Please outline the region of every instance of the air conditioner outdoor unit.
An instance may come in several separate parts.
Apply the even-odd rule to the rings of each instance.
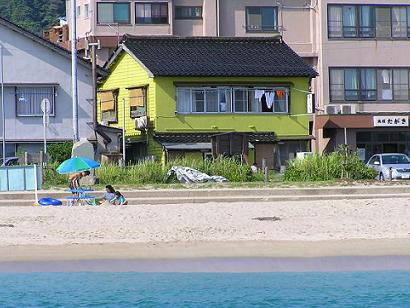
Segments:
[[[136,129],[141,130],[143,130],[147,128],[148,126],[148,117],[146,116],[142,116],[144,117],[140,117],[135,120],[135,123]]]
[[[335,114],[339,114],[341,113],[341,109],[340,105],[326,105],[325,110],[326,114],[332,115]]]
[[[343,114],[356,114],[356,105],[348,104],[344,105],[340,105],[342,115]]]

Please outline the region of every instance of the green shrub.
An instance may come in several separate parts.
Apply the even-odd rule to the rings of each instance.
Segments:
[[[55,162],[53,163],[49,163],[47,167],[44,169],[43,174],[43,182],[48,185],[54,186],[65,185],[68,183],[68,176],[59,174],[56,170],[59,165],[60,164]]]
[[[100,185],[128,185],[155,184],[177,182],[176,177],[167,178],[167,172],[173,166],[190,167],[213,176],[222,176],[233,182],[263,181],[263,174],[259,174],[253,175],[249,166],[241,164],[239,161],[233,158],[224,158],[223,157],[213,160],[181,159],[170,162],[164,166],[160,163],[148,160],[138,164],[122,167],[111,165],[104,165],[96,170],[96,175],[99,179]],[[45,180],[48,185],[63,185],[67,183],[67,175],[60,175],[54,170],[58,167],[58,163],[54,163],[49,165],[45,173]]]
[[[70,158],[71,158],[73,143],[71,142],[65,142],[61,143],[57,143],[49,144],[47,147],[47,151],[51,162],[56,162],[60,163]]]
[[[322,181],[342,179],[355,180],[373,179],[377,176],[377,172],[373,169],[367,167],[359,158],[356,152],[352,152],[345,146],[340,146],[337,151],[329,154],[317,155],[309,156],[302,160],[294,160],[290,162],[288,167],[285,172],[284,177],[285,181]]]
[[[146,161],[135,165],[131,165],[123,168],[118,166],[112,165],[104,165],[96,170],[96,176],[99,178],[100,184],[106,185],[111,184],[144,184],[163,183],[165,176],[165,172],[160,164],[156,162],[150,161]]]

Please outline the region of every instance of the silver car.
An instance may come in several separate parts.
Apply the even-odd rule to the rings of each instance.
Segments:
[[[404,154],[396,153],[387,153],[385,154],[377,154],[372,156],[368,161],[367,166],[376,169],[378,172],[378,179],[383,181],[389,179],[410,179],[410,160],[408,156]]]

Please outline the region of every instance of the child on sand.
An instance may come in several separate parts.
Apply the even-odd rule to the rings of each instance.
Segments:
[[[115,194],[116,195],[115,199],[110,202],[112,202],[116,205],[127,205],[128,203],[123,195],[118,191],[116,191]]]

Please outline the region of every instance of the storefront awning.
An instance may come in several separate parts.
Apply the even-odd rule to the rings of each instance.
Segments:
[[[332,128],[370,128],[374,127],[373,124],[373,115],[345,115],[339,114],[341,115],[319,115],[315,117],[315,129]]]

